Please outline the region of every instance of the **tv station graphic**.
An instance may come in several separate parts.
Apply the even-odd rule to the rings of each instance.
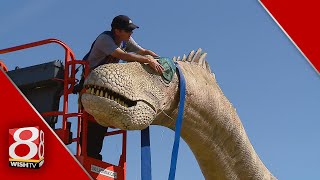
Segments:
[[[40,130],[38,126],[34,127],[28,127],[9,129],[9,167],[25,168],[34,169],[39,169],[44,163],[44,131]]]

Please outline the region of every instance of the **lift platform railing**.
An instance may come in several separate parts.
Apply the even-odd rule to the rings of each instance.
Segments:
[[[62,129],[56,129],[55,131],[60,138],[65,144],[69,144],[73,142],[77,143],[76,157],[93,178],[104,180],[111,180],[115,179],[124,180],[126,172],[126,150],[127,132],[123,130],[118,130],[106,133],[105,136],[109,136],[113,135],[122,134],[122,153],[120,156],[118,165],[110,164],[87,156],[87,137],[88,121],[92,121],[95,122],[94,118],[82,109],[82,107],[78,106],[78,113],[68,113],[68,107],[69,95],[72,94],[74,87],[78,81],[76,78],[76,65],[84,65],[84,77],[87,77],[89,73],[89,67],[87,62],[82,60],[76,60],[74,54],[70,48],[63,42],[57,39],[47,39],[43,40],[0,50],[0,54],[4,54],[52,43],[58,44],[64,48],[65,52],[65,60],[64,79],[53,79],[59,81],[63,81],[63,107],[62,111],[56,111],[41,113],[42,117],[53,116],[62,116]],[[71,124],[67,119],[71,117],[77,117],[78,121],[77,134],[76,138],[72,138],[70,130]],[[0,61],[0,65],[6,72],[8,69],[3,62]],[[80,93],[80,96],[85,90],[84,88]]]
[[[77,80],[75,76],[76,72],[75,68],[76,64],[83,64],[87,66],[85,61],[75,59],[75,56],[71,49],[63,42],[57,39],[45,39],[47,40],[43,40],[31,43],[21,45],[13,47],[0,50],[0,54],[4,54],[12,52],[31,48],[44,45],[46,44],[55,43],[60,45],[64,48],[65,52],[65,58],[64,63],[65,61],[64,79],[60,81],[64,81],[64,90],[63,111],[61,112],[54,112],[48,113],[45,115],[62,115],[63,119],[62,118],[63,124],[63,129],[66,129],[67,125],[67,118],[71,116],[68,113],[68,95],[71,94],[74,87],[77,82]],[[87,76],[89,72],[89,70],[85,70],[85,76]],[[59,81],[61,79],[55,79]]]

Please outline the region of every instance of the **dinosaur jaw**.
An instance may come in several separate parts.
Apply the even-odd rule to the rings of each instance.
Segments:
[[[87,112],[93,116],[98,123],[104,126],[110,126],[122,129],[131,130],[138,130],[143,129],[150,125],[153,121],[155,117],[156,113],[155,107],[150,103],[144,100],[133,100],[109,89],[100,87],[87,85],[86,88],[86,92],[81,96],[81,100],[83,105]]]
[[[127,108],[132,107],[137,105],[137,101],[136,100],[132,100],[110,89],[105,87],[101,87],[92,85],[87,85],[85,86],[86,90],[86,94],[90,94],[94,96],[96,96],[107,99],[116,103],[117,103],[122,106]]]

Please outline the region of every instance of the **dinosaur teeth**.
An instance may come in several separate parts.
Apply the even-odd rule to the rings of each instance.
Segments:
[[[135,106],[136,104],[136,102],[126,98],[117,93],[110,90],[108,88],[96,86],[94,85],[87,85],[85,86],[86,90],[86,93],[97,96],[106,98],[107,99],[112,100],[116,102],[120,105],[127,108],[130,107]]]

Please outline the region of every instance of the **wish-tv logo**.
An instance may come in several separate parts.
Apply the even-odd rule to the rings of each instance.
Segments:
[[[40,127],[26,127],[22,128],[9,129],[9,166],[12,167],[27,168],[38,169],[43,165],[44,161],[44,135],[43,131],[38,128]]]

